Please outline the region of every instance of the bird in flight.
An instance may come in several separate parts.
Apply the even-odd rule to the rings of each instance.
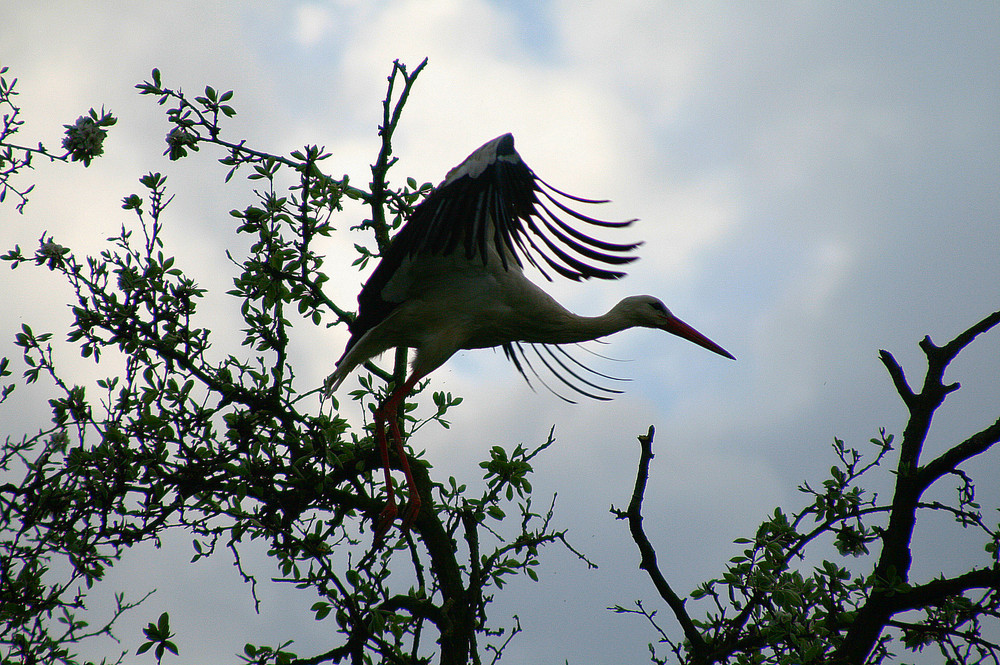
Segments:
[[[398,417],[399,406],[417,383],[462,349],[500,347],[530,385],[529,373],[541,380],[529,359],[528,350],[564,384],[582,395],[602,399],[619,391],[603,388],[587,378],[592,371],[567,355],[561,345],[596,339],[636,326],[662,329],[728,358],[734,356],[671,313],[660,300],[646,295],[626,297],[605,314],[592,317],[573,314],[523,275],[525,261],[551,281],[548,270],[572,280],[592,278],[615,279],[624,276],[619,267],[638,258],[631,253],[642,243],[617,244],[595,239],[564,220],[568,217],[591,227],[624,227],[636,220],[604,221],[576,212],[570,202],[592,204],[607,202],[568,195],[542,181],[515,152],[513,136],[507,133],[483,145],[454,169],[411,213],[360,292],[357,316],[349,325],[351,336],[326,386],[333,393],[356,366],[390,349],[401,346],[416,349],[408,378],[382,401],[374,413],[375,434],[385,472],[387,503],[375,527],[379,540],[397,516],[386,435],[387,422],[408,486],[409,504],[402,524],[405,530],[416,520],[421,503],[403,446]]]

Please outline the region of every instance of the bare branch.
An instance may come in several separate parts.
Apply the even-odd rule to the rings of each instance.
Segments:
[[[646,571],[660,596],[670,606],[691,646],[697,662],[701,662],[708,650],[707,646],[701,634],[685,609],[685,602],[672,589],[658,568],[655,550],[646,535],[643,528],[642,504],[649,473],[649,465],[653,457],[652,444],[655,431],[651,424],[647,434],[638,436],[641,451],[636,480],[631,500],[627,510],[623,512],[612,507],[612,513],[619,519],[627,519],[632,537],[640,552],[641,558],[639,568]]]
[[[891,353],[885,350],[880,350],[879,355],[880,359],[887,369],[897,391],[907,406],[910,407],[914,398],[914,394],[907,382],[903,370]]]
[[[892,597],[891,604],[893,613],[916,609],[938,604],[950,597],[956,596],[973,589],[987,589],[1000,590],[1000,568],[973,570],[953,578],[939,578],[924,584],[912,587],[910,590],[898,592]]]
[[[992,328],[1000,323],[1000,310],[992,313],[960,334],[955,338],[940,349],[941,353],[950,361],[979,335],[988,331]]]
[[[959,464],[986,451],[1000,440],[1000,418],[986,428],[974,434],[961,443],[949,449],[922,468],[919,473],[920,482],[924,487],[928,487],[943,475],[956,471]]]

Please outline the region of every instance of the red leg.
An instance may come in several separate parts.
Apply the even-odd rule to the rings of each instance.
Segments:
[[[418,514],[421,502],[407,459],[398,422],[398,407],[420,378],[414,374],[404,384],[390,394],[375,411],[376,441],[379,447],[384,468],[387,493],[387,503],[377,521],[375,535],[377,542],[381,540],[390,527],[397,514],[385,431],[385,424],[387,421],[394,440],[401,467],[406,478],[409,496],[409,501],[402,528],[407,530]]]
[[[390,427],[395,441],[397,453],[406,479],[409,498],[408,505],[403,520],[402,527],[404,531],[409,529],[419,512],[421,504],[421,499],[414,480],[403,445],[402,439],[398,424],[398,418],[394,417],[390,422]]]
[[[396,517],[397,511],[394,494],[394,490],[391,478],[388,448],[385,435],[385,417],[381,405],[375,412],[376,442],[380,450],[384,471],[387,496],[387,503],[376,521],[375,538],[376,542],[380,542]]]

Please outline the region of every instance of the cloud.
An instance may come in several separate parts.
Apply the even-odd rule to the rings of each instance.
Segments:
[[[295,17],[295,28],[293,37],[300,46],[309,47],[314,45],[329,36],[333,21],[329,10],[320,4],[305,3],[296,7],[294,11]]]

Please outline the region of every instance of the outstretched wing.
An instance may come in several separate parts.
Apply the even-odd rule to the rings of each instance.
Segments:
[[[636,220],[615,222],[597,219],[574,211],[566,201],[591,204],[607,202],[571,196],[545,183],[528,167],[515,150],[513,136],[505,134],[482,146],[448,174],[443,182],[418,206],[398,236],[398,242],[408,255],[422,253],[448,255],[461,250],[467,259],[487,260],[488,247],[492,242],[506,269],[511,258],[521,267],[522,258],[535,266],[549,280],[545,267],[573,281],[588,278],[614,279],[624,276],[623,272],[601,266],[620,266],[638,258],[628,254],[642,243],[617,244],[600,240],[582,232],[560,218],[562,214],[589,225],[601,227],[624,227]]]
[[[386,295],[386,286],[408,260],[420,255],[463,255],[466,260],[487,262],[491,253],[499,257],[504,269],[523,268],[523,260],[536,267],[546,279],[552,279],[546,269],[573,280],[592,278],[615,279],[626,274],[616,268],[637,259],[633,252],[641,243],[614,244],[588,235],[566,221],[566,217],[589,226],[612,228],[626,227],[636,220],[606,221],[583,214],[572,208],[573,203],[599,204],[607,201],[581,198],[560,191],[539,178],[515,151],[513,135],[507,133],[483,145],[447,174],[445,178],[412,212],[361,291],[357,318],[350,325],[352,334],[344,356],[365,333],[381,323],[399,304]],[[526,346],[504,346],[504,351],[527,380],[529,373],[539,378],[524,352]],[[555,363],[561,372],[549,367],[557,377],[576,376],[551,350],[566,353],[556,346],[542,346],[541,364]],[[588,396],[592,386],[598,394],[618,392],[600,388],[584,378],[571,388]]]

